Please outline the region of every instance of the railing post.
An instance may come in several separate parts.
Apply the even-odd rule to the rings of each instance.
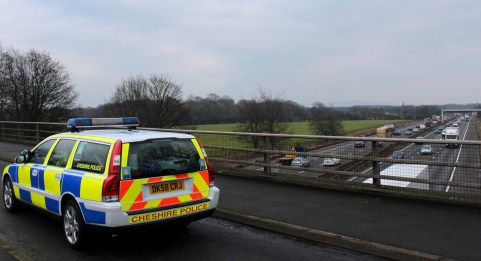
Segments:
[[[376,175],[380,175],[380,169],[379,162],[376,160],[378,159],[373,159],[372,162],[372,169],[373,181],[373,185],[376,187],[381,187],[381,180],[382,179],[378,178],[373,177]],[[372,141],[372,156],[376,158],[378,157],[379,153],[378,142],[376,141]]]
[[[40,140],[39,129],[39,123],[36,123],[36,142],[37,144]]]
[[[268,175],[271,175],[270,158],[270,154],[266,151],[270,149],[270,139],[267,135],[265,138],[265,142],[264,149],[267,150],[263,153],[264,155],[264,162],[265,166],[263,167],[264,169],[264,173]]]
[[[20,122],[18,122],[17,125],[17,141],[20,141]]]

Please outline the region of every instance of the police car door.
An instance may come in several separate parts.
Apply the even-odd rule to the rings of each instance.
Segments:
[[[60,139],[55,145],[55,146],[48,158],[46,170],[39,172],[38,179],[38,186],[40,194],[37,201],[40,205],[43,208],[53,212],[59,214],[59,204],[61,193],[61,188],[62,174],[70,161],[72,150],[77,142],[76,140],[66,139]]]
[[[44,164],[48,154],[56,140],[55,139],[51,139],[42,143],[32,150],[28,158],[26,163],[19,166],[18,171],[18,175],[19,195],[20,199],[27,202],[35,205],[39,205],[38,201],[38,190],[39,186],[38,181],[39,181],[38,177],[40,173],[43,173],[45,166]]]

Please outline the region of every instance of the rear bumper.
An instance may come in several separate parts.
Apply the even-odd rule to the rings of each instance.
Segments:
[[[185,204],[181,206],[173,206],[170,208],[141,213],[129,214],[122,210],[120,203],[109,203],[86,201],[80,203],[84,218],[87,225],[92,225],[98,227],[117,229],[129,227],[134,227],[164,223],[171,223],[175,222],[182,223],[186,223],[207,217],[211,215],[217,207],[219,198],[220,190],[216,187],[211,187],[208,196],[205,200],[192,202],[192,204]]]

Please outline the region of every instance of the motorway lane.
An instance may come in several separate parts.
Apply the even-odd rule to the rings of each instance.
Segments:
[[[441,144],[432,144],[433,151],[432,155],[421,155],[420,150],[422,145],[412,143],[401,150],[405,155],[405,159],[421,159],[445,162],[449,162],[453,164],[457,162],[479,162],[477,146],[462,146],[459,148],[447,148]],[[438,166],[428,166],[427,170],[421,172],[418,178],[436,180],[452,180],[472,183],[481,184],[481,174],[479,169],[465,168],[458,168]],[[481,195],[481,190],[477,189],[469,189],[456,187],[454,188],[443,185],[437,185],[416,183],[412,183],[408,186],[432,190],[443,191],[454,191],[466,194]],[[460,139],[477,140],[474,124],[474,117],[472,117],[469,122],[462,122],[460,126]],[[440,134],[432,132],[423,137],[426,139],[433,139]],[[381,163],[381,171],[393,165],[390,163]],[[364,179],[355,180],[361,183]],[[371,170],[369,168],[366,172]]]
[[[85,251],[76,251],[67,246],[62,232],[61,223],[40,211],[25,206],[17,213],[13,214],[7,213],[4,209],[0,209],[0,237],[9,244],[35,260],[152,260],[188,260],[192,259],[201,260],[383,260],[380,258],[334,247],[298,240],[292,237],[272,233],[240,224],[216,218],[209,218],[193,223],[186,228],[175,229],[151,230],[147,232],[111,237],[102,236],[91,239],[89,246]],[[6,163],[0,161],[0,169],[4,168]]]
[[[481,184],[481,170],[472,168],[454,168],[451,175],[450,180],[457,182],[465,182],[477,184]],[[460,149],[462,151],[459,155],[459,161],[464,162],[470,162],[472,163],[479,162],[479,148],[476,146],[462,145]],[[465,124],[470,126],[465,133],[463,139],[466,140],[477,140],[477,136],[475,126],[475,117],[471,117],[471,120]],[[477,189],[464,188],[454,187],[447,187],[446,191],[463,193],[466,194],[481,195],[481,190]]]

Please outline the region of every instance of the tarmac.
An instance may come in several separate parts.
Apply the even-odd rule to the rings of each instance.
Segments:
[[[281,183],[265,180],[218,174],[215,182],[221,191],[220,201],[214,216],[310,241],[331,245],[396,260],[481,260],[481,208],[417,200],[390,197],[379,195],[338,191]],[[31,146],[12,143],[0,142],[0,160],[12,162],[20,149],[32,147]],[[21,260],[24,255],[0,238],[0,259],[7,254],[17,260]]]

